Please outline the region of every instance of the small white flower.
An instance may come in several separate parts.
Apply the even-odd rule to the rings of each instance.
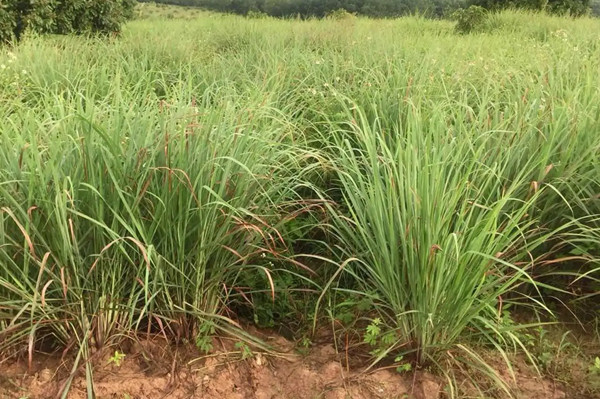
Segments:
[[[6,65],[2,64],[0,65],[0,69],[6,69]]]
[[[26,70],[22,70],[22,74],[25,75],[27,75],[27,71]]]

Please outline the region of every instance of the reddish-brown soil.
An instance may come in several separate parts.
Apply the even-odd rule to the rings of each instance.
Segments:
[[[278,336],[271,343],[285,351],[286,355],[267,355],[257,352],[243,361],[231,344],[215,340],[215,347],[223,350],[201,358],[189,348],[182,347],[174,348],[152,341],[138,342],[123,350],[127,354],[119,366],[109,362],[110,354],[95,356],[93,375],[96,399],[170,398],[176,399],[201,398],[228,399],[359,399],[430,399],[447,398],[443,379],[424,372],[399,374],[392,368],[373,371],[348,370],[346,355],[337,353],[333,346],[325,344],[313,346],[307,354],[301,355],[294,350],[294,344]],[[0,365],[0,398],[43,398],[56,398],[71,370],[65,364],[61,364],[56,356],[35,356],[30,373],[26,361]],[[549,381],[533,377],[531,373],[517,370],[516,397],[522,399],[570,399],[563,389]],[[81,370],[73,380],[68,399],[87,398],[85,373]],[[482,395],[475,394],[468,397],[478,398]]]

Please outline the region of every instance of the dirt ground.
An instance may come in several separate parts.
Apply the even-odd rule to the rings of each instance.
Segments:
[[[209,398],[220,399],[397,399],[436,399],[447,398],[443,379],[421,371],[400,374],[393,368],[384,368],[366,372],[362,369],[349,370],[346,365],[348,361],[344,353],[338,354],[332,345],[323,344],[313,346],[306,354],[295,351],[295,344],[277,336],[271,342],[288,353],[282,355],[265,355],[257,351],[244,360],[232,343],[214,341],[215,348],[223,349],[200,359],[191,347],[168,347],[156,341],[139,341],[124,350],[125,356],[118,366],[110,361],[110,353],[96,357],[94,369],[95,393],[98,399],[160,399],[164,398],[183,399]],[[0,365],[0,398],[31,399],[56,398],[70,372],[70,368],[56,356],[38,356],[33,357],[32,372],[28,372],[27,360]],[[517,370],[516,397],[520,399],[572,399],[559,385],[524,372]],[[81,370],[73,380],[68,399],[87,398],[85,373]],[[472,398],[483,397],[473,393]]]

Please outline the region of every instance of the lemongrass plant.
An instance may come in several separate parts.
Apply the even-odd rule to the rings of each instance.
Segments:
[[[101,349],[133,331],[160,333],[169,339],[192,340],[202,332],[201,323],[226,320],[229,294],[241,295],[236,284],[239,274],[249,268],[272,279],[264,258],[281,258],[286,245],[277,228],[305,206],[296,191],[302,184],[303,167],[298,135],[292,148],[292,135],[276,125],[278,115],[260,104],[242,111],[224,101],[221,109],[213,109],[208,99],[217,94],[208,91],[195,103],[149,102],[132,110],[116,83],[106,103],[89,109],[75,97],[61,102],[49,94],[39,100],[47,102],[48,113],[42,120],[38,114],[24,110],[11,115],[1,129],[0,240],[0,297],[2,346],[32,350],[48,338],[55,346],[66,348],[85,343]],[[240,113],[247,115],[244,123],[238,123]],[[271,291],[272,283],[263,289]]]
[[[361,109],[355,106],[347,111],[351,122],[333,131],[330,161],[336,168],[340,201],[338,208],[332,208],[334,228],[340,241],[339,248],[351,262],[343,266],[357,281],[359,292],[372,293],[376,311],[394,336],[379,358],[394,352],[414,353],[418,363],[438,362],[441,354],[452,350],[467,358],[473,353],[465,349],[465,343],[475,339],[494,345],[507,360],[504,350],[507,344],[521,346],[518,337],[502,322],[504,306],[514,300],[512,294],[524,284],[536,285],[528,273],[536,265],[535,250],[562,229],[542,230],[533,216],[536,200],[544,195],[544,189],[532,190],[527,178],[531,172],[526,166],[510,181],[503,177],[510,164],[510,157],[485,162],[496,149],[491,144],[497,140],[492,132],[472,133],[459,130],[449,134],[440,134],[443,127],[429,122],[429,131],[423,130],[419,116],[414,115],[400,128],[383,129],[378,119],[370,123]],[[530,305],[544,307],[542,303],[530,300]]]

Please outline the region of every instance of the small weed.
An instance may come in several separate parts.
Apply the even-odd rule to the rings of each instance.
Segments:
[[[201,351],[205,353],[209,353],[213,349],[212,340],[210,336],[197,336],[196,341],[195,343],[197,348]]]
[[[364,336],[364,342],[372,346],[376,346],[378,337],[381,333],[381,329],[380,327],[381,321],[379,318],[375,318],[366,328],[366,332]]]
[[[249,359],[247,358],[252,358],[254,355],[252,351],[249,346],[245,343],[241,341],[235,343],[235,348],[239,350],[240,351],[242,360]]]
[[[113,364],[117,367],[120,367],[122,362],[126,356],[125,354],[118,351],[115,351],[113,356],[109,358],[109,364]]]
[[[209,353],[213,349],[212,340],[212,336],[215,332],[215,329],[213,325],[209,323],[203,323],[199,328],[198,334],[197,334],[195,343],[197,348],[201,351],[205,353]]]
[[[312,341],[308,337],[304,336],[300,341],[298,345],[297,350],[300,354],[304,355],[308,354],[312,345]]]
[[[397,363],[401,363],[396,368],[397,373],[402,373],[409,372],[413,369],[411,363],[404,361],[404,356],[400,355],[393,360]]]
[[[589,371],[592,374],[596,375],[600,375],[600,357],[596,357],[593,364],[590,366]]]
[[[374,304],[372,298],[376,295],[370,292],[360,298],[350,296],[343,301],[336,304],[334,311],[334,316],[337,321],[347,327],[357,320],[358,316],[372,309]]]
[[[366,328],[366,332],[364,336],[364,342],[375,348],[369,352],[373,357],[382,357],[386,354],[397,340],[396,334],[392,331],[383,332],[381,328],[382,324],[381,318],[375,318]]]
[[[312,344],[311,340],[307,337],[303,337],[301,341],[301,346],[305,348],[309,348]]]

